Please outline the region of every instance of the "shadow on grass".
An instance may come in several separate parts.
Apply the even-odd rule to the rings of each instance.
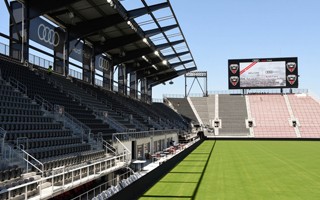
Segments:
[[[200,176],[199,181],[195,182],[191,182],[175,181],[159,181],[162,183],[196,183],[195,189],[194,190],[192,196],[175,195],[165,195],[165,190],[163,195],[144,195],[140,197],[144,198],[142,197],[149,198],[164,198],[168,199],[172,198],[173,199],[178,198],[182,198],[195,199],[195,197],[197,193],[202,180],[207,167],[209,161],[213,152],[216,143],[216,139],[215,141],[211,148],[210,153],[191,153],[194,154],[209,154],[208,159],[204,160],[183,160],[182,162],[188,161],[193,162],[204,162],[204,166],[202,171],[200,172],[190,172],[180,171],[170,172],[168,173],[177,174],[200,174]],[[191,164],[190,166],[192,166]]]

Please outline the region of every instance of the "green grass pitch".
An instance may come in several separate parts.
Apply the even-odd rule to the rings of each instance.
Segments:
[[[156,184],[151,188],[140,198],[141,200],[154,199],[162,200],[167,199],[171,200],[176,199],[183,200],[187,199],[208,200],[223,199],[250,200],[267,199],[265,200],[286,199],[316,200],[320,199],[320,142],[316,141],[215,141],[205,141]]]

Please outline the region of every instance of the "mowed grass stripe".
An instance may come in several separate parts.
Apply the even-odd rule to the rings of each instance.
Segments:
[[[202,172],[203,173],[211,151],[214,143],[209,143],[207,144],[203,143],[176,166],[164,177],[155,185],[146,192],[140,199],[146,200],[147,199],[192,199],[194,195],[194,192],[196,189],[201,177]]]
[[[209,162],[195,199],[244,199],[248,200],[253,199],[315,199],[320,199],[320,142],[300,141],[217,141],[214,153]]]

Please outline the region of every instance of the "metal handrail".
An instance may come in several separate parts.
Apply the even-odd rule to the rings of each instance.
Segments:
[[[24,150],[22,149],[18,146],[17,149],[19,150],[26,155],[26,159],[23,155],[22,157],[27,163],[27,172],[28,170],[28,164],[32,165],[35,168],[39,171],[41,172],[43,178],[44,168],[44,167],[43,163],[38,160],[30,154]],[[40,164],[42,169],[40,169],[35,165],[31,162],[30,163],[29,158],[32,158],[36,163]]]
[[[23,84],[14,78],[13,77],[9,77],[9,83],[14,87],[24,94],[27,95],[27,87]]]
[[[0,151],[2,152],[0,152],[3,156],[4,148],[4,144],[6,136],[7,131],[5,130],[1,127],[0,128],[0,138],[2,139],[1,143],[1,147]]]
[[[111,144],[101,138],[100,138],[104,147],[106,147],[106,149],[107,149],[113,153],[115,154],[113,155],[117,155],[117,153],[111,148],[114,148]]]
[[[53,111],[54,106],[52,105],[54,104],[52,104],[45,99],[39,95],[35,95],[34,98],[35,101],[41,104],[41,105],[45,110],[49,111]]]
[[[89,137],[90,132],[91,134],[91,130],[88,126],[81,122],[77,119],[68,113],[66,112],[64,112],[64,116],[68,118],[73,122],[77,124],[79,126],[84,130],[85,134],[89,135],[87,136]]]

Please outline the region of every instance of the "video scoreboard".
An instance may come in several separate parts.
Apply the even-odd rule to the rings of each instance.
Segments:
[[[265,88],[298,88],[298,61],[297,57],[289,57],[285,58],[270,58],[248,59],[234,59],[228,60],[228,75],[229,89],[242,89]]]

